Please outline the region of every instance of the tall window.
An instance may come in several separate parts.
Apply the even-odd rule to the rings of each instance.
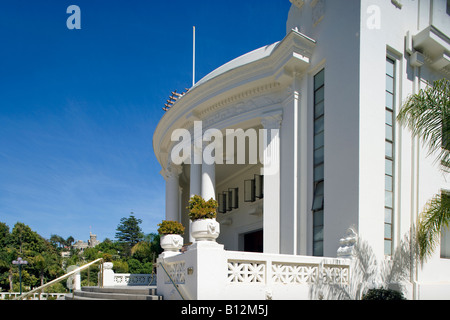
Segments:
[[[314,192],[312,208],[313,214],[313,256],[323,256],[323,243],[324,237],[323,233],[324,229],[324,216],[323,212],[324,208],[324,70],[321,70],[314,78]]]
[[[440,257],[443,258],[450,259],[450,227],[448,226],[443,226],[441,232],[440,254]],[[446,190],[441,190],[441,201],[444,202],[448,204],[450,200],[450,191]]]
[[[386,64],[386,94],[385,117],[385,206],[384,229],[384,251],[385,255],[392,255],[392,249],[394,206],[394,162],[395,152],[394,143],[395,137],[394,133],[395,101],[395,61],[387,57]]]

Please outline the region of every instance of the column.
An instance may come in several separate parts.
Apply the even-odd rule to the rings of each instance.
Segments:
[[[201,185],[201,196],[207,201],[212,198],[216,201],[215,182],[215,165],[214,163],[210,164],[204,163],[202,164]]]
[[[215,164],[217,160],[218,154],[221,154],[220,147],[217,140],[219,138],[214,134],[218,132],[218,135],[222,136],[221,132],[217,130],[212,129],[204,132],[204,138],[202,152],[202,161],[201,192],[201,196],[207,201],[211,199],[216,200],[215,181]],[[204,153],[213,146],[214,150],[214,156]],[[214,138],[214,142],[212,145],[210,141],[213,136]]]
[[[201,189],[202,183],[202,166],[201,164],[197,164],[196,161],[191,161],[190,170],[190,197],[194,196],[195,195],[201,195],[202,193],[202,187]],[[201,159],[201,148],[197,148],[194,144],[192,148],[194,155],[193,159],[199,158],[196,159]],[[193,243],[195,240],[190,233],[192,221],[189,218],[189,242]]]
[[[191,161],[190,170],[190,197],[194,196],[195,195],[201,195],[202,191],[201,187],[202,177],[202,165],[199,163],[194,162],[196,161]],[[192,148],[194,155],[194,159],[201,159],[201,156],[202,150],[194,145]]]
[[[182,172],[182,167],[169,163],[169,164],[165,171],[166,185],[166,220],[173,221],[179,221],[179,200],[180,196],[179,189],[179,177]]]
[[[263,118],[261,122],[264,128],[263,143],[263,157],[264,165],[262,171],[264,177],[263,190],[264,197],[263,210],[263,233],[264,253],[280,254],[280,138],[279,131],[281,124],[281,113],[270,117]]]
[[[292,85],[287,90],[288,94],[282,104],[283,108],[283,121],[280,132],[282,139],[280,143],[282,151],[281,157],[280,192],[280,228],[283,236],[280,240],[280,254],[290,254],[294,255],[298,254],[298,203],[299,157],[299,122],[300,92],[295,74],[292,74]]]

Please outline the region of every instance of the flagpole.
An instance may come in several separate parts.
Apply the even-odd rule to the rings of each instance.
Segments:
[[[195,26],[193,26],[193,71],[192,86],[196,85],[195,84],[195,54],[196,56],[195,49]]]

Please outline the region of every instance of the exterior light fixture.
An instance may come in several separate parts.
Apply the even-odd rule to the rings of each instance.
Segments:
[[[19,275],[20,291],[20,295],[22,295],[22,272],[21,274],[22,269],[22,265],[27,265],[28,263],[28,261],[24,260],[20,257],[18,257],[17,260],[12,261],[13,264],[19,266]]]

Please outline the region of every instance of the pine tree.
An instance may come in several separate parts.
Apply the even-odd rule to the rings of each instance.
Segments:
[[[117,231],[115,236],[119,243],[121,243],[125,251],[125,255],[129,256],[131,253],[131,248],[142,240],[143,240],[144,235],[140,226],[139,226],[142,222],[142,220],[135,217],[132,212],[128,218],[124,217],[120,220],[120,224],[118,226],[116,230]]]

